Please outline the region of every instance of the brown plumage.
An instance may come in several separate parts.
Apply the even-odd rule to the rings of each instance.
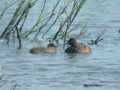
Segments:
[[[67,44],[70,45],[65,51],[67,53],[74,53],[87,54],[91,53],[91,51],[90,47],[89,47],[86,45],[82,43],[80,43],[78,44],[76,40],[73,38],[70,39],[70,41],[69,39]]]
[[[54,44],[50,43],[50,45],[49,43],[47,47],[33,47],[31,50],[30,48],[30,53],[34,54],[47,53],[53,54],[57,53],[57,48]]]

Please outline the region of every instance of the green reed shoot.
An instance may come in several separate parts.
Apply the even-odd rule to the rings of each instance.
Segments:
[[[56,13],[54,13],[61,0],[58,0],[54,7],[53,8],[49,17],[46,22],[39,27],[37,32],[34,37],[34,39],[36,39],[42,29],[46,26],[47,26],[47,25],[52,18],[55,14]]]
[[[10,31],[13,27],[20,13],[19,12],[21,9],[24,3],[24,1],[21,1],[19,5],[18,6],[18,7],[15,12],[12,19],[11,20],[9,24],[5,29],[1,35],[0,34],[0,38],[6,38]]]
[[[30,8],[32,8],[37,0],[33,2],[27,2],[27,4],[25,4],[25,1],[21,1],[19,5],[18,6],[18,7],[15,12],[13,16],[13,17],[8,25],[5,29],[3,33],[1,34],[0,38],[6,38],[8,41],[9,44],[10,37],[13,32],[14,35],[16,31],[17,33],[16,34],[18,35],[16,35],[19,42],[19,46],[18,49],[20,49],[22,45],[21,42],[21,33],[22,27],[23,27],[27,17],[29,13]],[[22,25],[21,23],[22,21]]]
[[[55,40],[57,37],[62,30],[64,26],[67,24],[66,30],[65,30],[65,36],[64,36],[65,38],[64,38],[64,43],[66,39],[66,35],[67,35],[67,33],[72,24],[71,26],[79,11],[79,12],[83,5],[83,6],[86,0],[83,0],[79,3],[79,5],[78,5],[78,1],[77,0],[74,0],[73,7],[72,7],[72,11],[69,13],[68,17],[64,20],[64,22],[60,24],[60,26],[57,32],[56,32],[56,34],[54,35],[53,40]],[[78,5],[78,6],[77,6]]]
[[[85,36],[86,31],[87,32],[86,28],[87,26],[87,22],[82,28],[80,32],[76,37],[77,38],[82,37],[80,36]]]
[[[30,31],[25,34],[24,37],[27,38],[28,38],[28,36],[34,32],[35,32],[35,28],[41,23],[42,17],[46,4],[46,0],[44,0],[42,9],[40,13],[39,17],[36,23],[35,22],[35,26],[34,24]]]
[[[9,89],[11,90],[15,90],[17,86],[17,82],[16,84],[14,84],[12,88]]]
[[[11,4],[9,5],[6,5],[2,12],[1,11],[0,17],[0,21],[2,19],[7,10],[15,4],[18,2],[16,1]]]
[[[71,20],[70,23],[67,24],[67,27],[65,32],[65,36],[64,36],[64,44],[66,40],[66,35],[67,35],[67,33],[70,27],[71,27],[71,25],[73,22],[83,6],[85,4],[86,0],[82,0],[82,1],[80,1],[80,3],[77,0],[74,0],[74,4],[75,6],[73,7],[73,10],[75,13],[73,13],[73,17],[71,16]],[[78,3],[79,3],[79,4]],[[75,9],[74,9],[75,8]],[[74,10],[75,10],[75,11]]]
[[[49,27],[43,35],[42,37],[44,37],[55,24],[57,21],[61,16],[63,14],[67,11],[66,10],[68,7],[70,3],[70,0],[64,7],[61,11],[61,7],[60,10],[58,11],[60,11],[56,17],[56,18],[51,25],[50,27],[49,25]]]

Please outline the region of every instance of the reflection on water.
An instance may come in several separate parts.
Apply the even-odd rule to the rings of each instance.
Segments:
[[[29,53],[29,46],[31,49],[31,43],[28,42],[23,50],[19,51],[15,49],[11,49],[8,47],[2,42],[0,42],[0,63],[3,67],[3,71],[5,72],[4,82],[6,83],[5,85],[1,86],[2,83],[0,81],[0,90],[10,90],[11,87],[17,82],[17,86],[16,90],[69,90],[109,90],[119,90],[120,86],[119,87],[120,80],[119,75],[120,77],[120,58],[119,54],[120,42],[119,34],[117,32],[118,27],[116,28],[112,27],[114,28],[107,28],[109,29],[105,35],[104,40],[105,41],[101,42],[98,46],[91,46],[92,52],[90,55],[79,55],[70,56],[62,52],[65,52],[60,50],[57,54],[53,55],[43,54],[33,55]],[[117,20],[119,16],[120,15],[116,15],[113,13],[120,13],[114,9],[117,8],[119,11],[119,7],[117,7],[119,0],[109,2],[111,1],[107,0],[105,1],[101,0],[97,0],[101,3],[97,3],[96,0],[93,0],[93,2],[89,1],[88,1],[86,6],[82,12],[80,18],[90,18],[91,23],[89,24],[95,24],[99,22],[102,23],[106,23],[106,25],[114,26],[113,22],[110,21]],[[101,30],[101,28],[94,27],[94,28],[89,27],[87,28],[92,31],[89,32],[93,35],[94,32],[97,33],[96,30]],[[104,8],[105,8],[104,13],[101,13]],[[103,7],[98,8],[99,5]],[[91,36],[87,36],[91,38],[93,37]],[[106,12],[110,14],[106,14],[106,13]],[[93,8],[98,7],[95,9]],[[87,8],[90,7],[92,8]],[[118,22],[117,25],[119,24]]]
[[[20,54],[19,56],[17,52],[16,57],[14,52],[12,55],[9,53],[8,56],[10,56],[3,59],[1,59],[1,63],[4,67],[3,71],[4,70],[6,74],[6,76],[7,84],[1,87],[1,89],[8,90],[10,89],[6,87],[9,86],[16,82],[18,84],[17,89],[20,90],[24,90],[29,89],[27,90],[41,89],[45,89],[49,90],[53,89],[57,89],[62,90],[60,89],[67,90],[65,89],[73,90],[74,88],[77,90],[81,89],[85,89],[100,90],[101,88],[105,90],[108,89],[112,90],[113,89],[118,89],[120,88],[119,85],[120,81],[119,77],[120,73],[119,68],[120,66],[118,58],[115,58],[116,55],[114,55],[111,54],[117,54],[117,52],[112,48],[104,46],[100,47],[94,46],[92,46],[92,50],[93,50],[92,54],[88,55],[77,55],[72,57],[65,54],[59,53],[55,55],[33,55],[26,52],[26,55],[25,55]],[[7,52],[1,51],[3,53],[5,53]],[[13,51],[11,50],[8,51],[11,52]],[[107,56],[110,55],[111,55],[113,56]],[[109,49],[110,48],[110,50],[106,50]],[[110,51],[111,49],[112,51],[112,52]],[[4,54],[3,55],[0,56],[4,56]]]

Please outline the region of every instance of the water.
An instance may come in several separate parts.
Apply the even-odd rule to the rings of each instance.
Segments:
[[[10,48],[3,42],[3,40],[0,41],[0,65],[2,65],[2,71],[0,71],[5,73],[5,75],[2,82],[0,82],[0,90],[10,90],[16,83],[17,85],[16,90],[102,90],[119,90],[120,88],[120,84],[119,86],[120,80],[119,78],[120,74],[120,54],[119,56],[120,50],[119,51],[120,45],[120,36],[118,32],[120,23],[119,22],[120,15],[119,10],[120,9],[119,5],[120,1],[118,0],[112,1],[114,0],[108,1],[110,0],[88,0],[85,5],[80,14],[78,17],[84,22],[84,20],[88,21],[88,25],[87,29],[88,29],[87,35],[89,35],[84,41],[90,40],[87,38],[93,39],[98,33],[100,31],[104,30],[103,24],[106,27],[107,31],[105,35],[104,36],[104,41],[100,42],[98,46],[90,46],[93,52],[89,55],[79,55],[72,57],[65,54],[63,50],[60,49],[60,50],[57,54],[53,55],[44,54],[34,55],[30,54],[29,51],[30,48],[36,45],[34,42],[32,43],[28,41],[24,41],[24,49],[20,50],[20,51],[15,49],[14,47]],[[39,6],[36,6],[31,13],[36,15],[38,13],[34,10]],[[0,22],[4,25],[0,26],[2,29],[5,25],[4,26],[5,21],[3,20],[4,22]],[[32,20],[37,17],[30,17],[29,15],[30,20]],[[52,5],[54,0],[50,0],[50,2]],[[32,25],[29,21],[28,25]],[[2,0],[0,0],[0,5],[2,2]],[[11,13],[9,13],[9,14],[11,17]],[[7,17],[3,17],[5,18],[9,18]],[[29,28],[31,27],[27,27],[25,28]]]

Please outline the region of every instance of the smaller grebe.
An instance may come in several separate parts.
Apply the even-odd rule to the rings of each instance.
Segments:
[[[47,47],[33,47],[31,50],[30,48],[30,53],[35,54],[46,53],[53,54],[57,53],[57,47],[52,43],[50,43],[50,45],[49,43]]]

